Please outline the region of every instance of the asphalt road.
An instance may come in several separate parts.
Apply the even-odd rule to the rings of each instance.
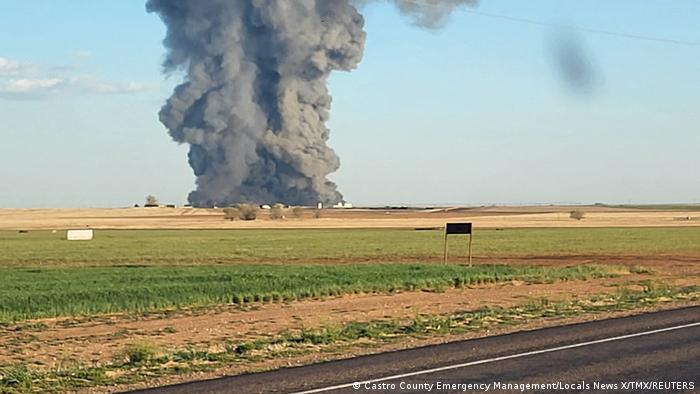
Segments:
[[[409,393],[435,392],[440,393],[485,392],[655,392],[700,392],[700,306],[622,318],[603,320],[450,343],[255,374],[250,374],[165,387],[143,391],[150,394],[210,393],[388,393],[392,392]],[[359,390],[352,386],[359,381]]]

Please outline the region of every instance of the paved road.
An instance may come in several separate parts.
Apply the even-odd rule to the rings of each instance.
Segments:
[[[446,393],[471,392],[522,392],[554,391],[549,386],[521,386],[525,384],[561,384],[559,392],[590,392],[602,389],[598,384],[616,385],[609,392],[700,392],[700,307],[687,308],[543,329],[387,353],[313,365],[184,384],[143,391],[150,394],[208,393],[311,393],[318,392],[341,393],[385,393],[392,392],[411,393],[430,392]],[[352,387],[353,382],[361,382],[359,390]]]

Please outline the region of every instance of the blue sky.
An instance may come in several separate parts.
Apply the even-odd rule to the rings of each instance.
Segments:
[[[595,82],[584,92],[577,92],[561,76],[552,48],[559,31],[553,28],[483,15],[500,15],[588,29],[700,43],[700,2],[689,0],[546,1],[482,0],[479,8],[457,11],[439,31],[416,28],[391,6],[377,1],[364,9],[368,39],[363,62],[355,72],[333,74],[330,85],[333,101],[330,144],[341,157],[341,169],[331,176],[349,201],[360,204],[609,202],[614,203],[700,202],[700,47],[578,31],[574,35],[589,62]],[[186,159],[186,148],[171,141],[156,114],[180,77],[161,75],[163,25],[156,16],[146,13],[143,1],[71,0],[2,1],[0,19],[0,135],[3,149],[0,158],[0,207],[87,206],[123,206],[140,203],[148,193],[168,202],[183,203],[193,187],[193,176]]]

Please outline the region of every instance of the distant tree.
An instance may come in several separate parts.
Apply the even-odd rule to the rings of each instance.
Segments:
[[[581,210],[577,209],[570,212],[570,217],[571,219],[582,220],[585,216],[585,212]]]
[[[240,210],[234,207],[227,207],[229,208],[224,208],[223,213],[224,211],[224,218],[227,220],[233,221],[240,216]]]
[[[302,207],[297,206],[292,209],[292,213],[295,218],[302,218],[304,210]]]
[[[241,220],[250,221],[257,219],[257,213],[258,207],[250,204],[239,204],[234,208],[237,208],[239,212],[239,217]]]
[[[152,195],[148,195],[146,198],[146,205],[158,205],[158,201],[156,197]]]
[[[276,204],[271,208],[270,213],[270,218],[275,220],[284,219],[285,215],[284,216],[285,210],[284,205],[280,204]]]

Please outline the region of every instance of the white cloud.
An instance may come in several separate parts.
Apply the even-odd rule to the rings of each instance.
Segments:
[[[113,94],[135,94],[147,90],[146,86],[133,81],[127,82],[112,81],[95,76],[81,73],[78,68],[67,66],[45,66],[22,62],[0,56],[0,98],[23,99],[35,99],[58,95]]]
[[[69,80],[67,88],[72,89],[78,92],[97,94],[120,94],[139,93],[148,89],[143,85],[133,81],[126,83],[120,83],[102,80],[102,79],[92,76],[79,76]]]
[[[20,63],[9,59],[8,58],[0,57],[0,77],[16,75],[20,69]]]
[[[0,92],[17,93],[35,93],[41,91],[48,91],[53,90],[60,86],[64,81],[59,78],[53,78],[49,79],[11,79],[0,86]]]

